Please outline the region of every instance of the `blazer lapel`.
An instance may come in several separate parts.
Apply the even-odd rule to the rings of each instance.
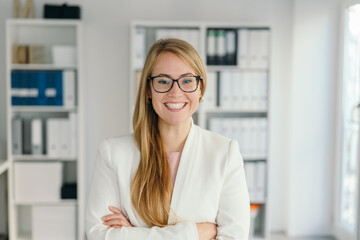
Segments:
[[[193,164],[196,159],[196,152],[198,141],[197,142],[198,134],[198,128],[192,121],[192,125],[186,140],[181,156],[173,189],[171,203],[170,213],[168,221],[168,224],[172,224],[179,220],[177,215],[179,212],[181,201],[181,196],[184,191],[189,185],[189,178],[192,174],[193,168]]]

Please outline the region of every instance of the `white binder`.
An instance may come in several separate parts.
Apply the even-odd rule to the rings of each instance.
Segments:
[[[204,108],[208,108],[212,109],[216,107],[216,102],[217,76],[216,72],[209,72],[207,75],[207,85],[204,97],[204,100],[202,104]]]
[[[16,119],[12,119],[12,151],[14,155],[18,154],[22,154],[22,143],[23,139],[22,138],[23,127],[23,123],[21,118],[14,118]]]
[[[43,142],[42,135],[43,137],[42,128],[42,121],[40,118],[36,118],[31,120],[31,153],[34,155],[39,155],[43,153]]]
[[[249,43],[249,30],[247,29],[242,29],[238,30],[238,65],[239,65],[241,69],[245,69],[249,67],[249,51],[248,47]]]
[[[75,71],[71,70],[65,70],[62,75],[63,77],[63,105],[66,107],[74,107],[75,105],[75,98],[76,100],[75,93]]]
[[[46,133],[47,151],[47,155],[50,156],[54,157],[58,157],[60,152],[59,139],[60,131],[60,126],[58,120],[59,119],[52,118],[48,118],[46,124],[46,129],[47,129]]]

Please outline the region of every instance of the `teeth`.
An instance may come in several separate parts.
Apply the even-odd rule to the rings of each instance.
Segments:
[[[166,106],[171,109],[180,109],[184,107],[185,105],[185,103],[166,103]]]

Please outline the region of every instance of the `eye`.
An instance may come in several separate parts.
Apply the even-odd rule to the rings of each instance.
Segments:
[[[182,83],[185,84],[189,84],[193,82],[195,80],[191,77],[186,77],[182,79]]]
[[[165,84],[163,85],[168,84],[170,83],[170,80],[167,78],[162,77],[156,80],[158,84]]]

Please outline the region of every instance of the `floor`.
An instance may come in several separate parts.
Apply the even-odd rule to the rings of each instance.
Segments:
[[[283,234],[271,234],[270,239],[268,240],[336,240],[335,238],[331,237],[288,237]]]

